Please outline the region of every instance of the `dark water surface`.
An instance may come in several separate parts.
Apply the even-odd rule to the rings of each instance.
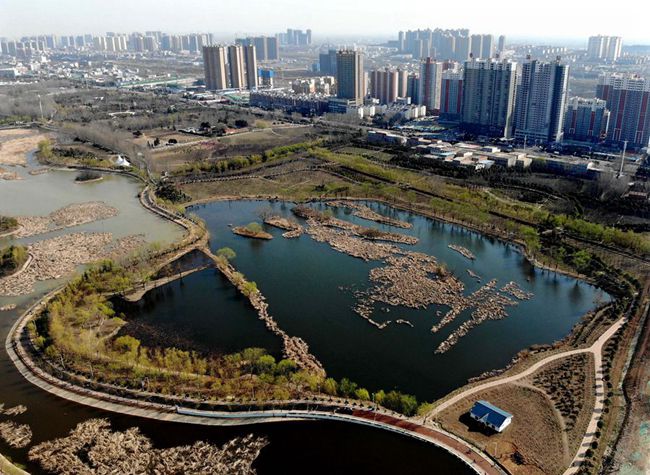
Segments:
[[[358,426],[329,422],[298,422],[229,428],[196,426],[153,421],[100,411],[55,397],[35,387],[20,375],[3,349],[0,353],[0,402],[8,408],[18,404],[27,405],[27,412],[14,418],[0,416],[0,421],[9,420],[30,425],[33,432],[32,446],[41,442],[64,436],[81,421],[96,417],[108,418],[116,431],[137,426],[160,447],[192,443],[198,439],[220,444],[236,436],[251,433],[268,436],[270,442],[254,465],[259,474],[369,474],[392,473],[427,474],[462,474],[471,472],[456,458],[433,446],[394,434]],[[30,242],[55,235],[81,231],[105,231],[114,233],[115,237],[142,232],[148,240],[171,241],[180,237],[180,229],[142,209],[137,201],[138,183],[128,178],[110,175],[102,182],[80,185],[73,183],[76,173],[55,171],[37,176],[29,175],[26,169],[17,168],[24,180],[9,182],[0,180],[0,214],[17,215],[42,215],[71,203],[100,200],[120,209],[120,216],[20,241]],[[279,352],[279,342],[265,330],[245,301],[212,270],[207,270],[151,293],[140,306],[151,308],[155,303],[162,330],[169,331],[165,319],[174,321],[173,328],[185,327],[195,343],[203,336],[205,343],[229,351],[253,345],[265,346],[273,352]],[[36,283],[33,295],[17,297],[0,297],[0,306],[15,302],[18,306],[15,310],[0,312],[0,340],[3,346],[10,327],[29,306],[63,280]],[[27,461],[27,449],[15,450],[0,440],[0,452],[27,466],[30,473],[39,473],[39,468]],[[10,244],[11,239],[1,239],[0,245]],[[201,302],[198,307],[187,302]]]
[[[352,311],[355,299],[350,288],[363,289],[369,286],[369,270],[382,263],[364,261],[333,250],[328,244],[316,242],[306,234],[297,239],[284,239],[280,229],[266,227],[275,236],[271,241],[253,240],[233,234],[229,226],[261,221],[259,214],[265,210],[291,217],[291,203],[258,201],[213,202],[191,209],[205,220],[210,231],[212,251],[226,246],[236,250],[235,266],[251,280],[255,281],[269,303],[270,313],[284,330],[305,340],[330,375],[336,378],[347,377],[372,390],[396,388],[417,395],[419,400],[433,400],[464,384],[468,378],[507,364],[518,351],[533,344],[550,343],[565,336],[582,315],[610,297],[595,287],[572,278],[536,269],[513,246],[462,228],[397,210],[378,203],[366,203],[377,212],[412,223],[413,229],[397,229],[360,219],[343,209],[333,209],[335,216],[360,224],[412,235],[420,239],[416,246],[400,246],[433,255],[464,281],[466,294],[473,292],[493,278],[498,279],[498,288],[514,280],[522,289],[534,293],[534,298],[506,308],[510,316],[500,321],[487,321],[471,331],[445,354],[434,354],[435,347],[471,315],[470,309],[435,335],[429,330],[440,318],[435,311],[445,312],[448,308],[432,306],[424,311],[391,306],[389,312],[376,307],[373,318],[378,321],[408,319],[415,327],[393,324],[380,331]],[[209,285],[216,290],[214,275],[205,272],[196,275],[196,288],[187,284],[183,291],[183,300],[196,299],[194,310],[205,325],[221,325],[215,321],[220,305],[227,305],[230,293],[205,299],[205,286]],[[269,344],[258,332],[259,322],[252,318],[244,305],[240,305],[240,314],[246,323],[237,320],[237,333],[243,332],[241,325],[247,326],[244,346]],[[171,302],[149,309],[146,318],[167,318],[168,305],[181,305],[172,297]],[[448,244],[457,244],[468,248],[477,256],[473,262],[448,248]],[[482,277],[481,283],[470,277],[467,268]],[[321,204],[313,204],[320,209],[332,209]],[[222,339],[217,335],[213,344],[219,345]],[[178,315],[177,325],[187,319]]]

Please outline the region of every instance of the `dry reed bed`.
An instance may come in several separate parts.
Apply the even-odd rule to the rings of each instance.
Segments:
[[[14,296],[32,293],[35,282],[58,278],[72,273],[78,265],[89,263],[97,260],[126,254],[143,245],[144,241],[142,236],[128,236],[113,242],[113,236],[109,233],[72,233],[33,243],[28,246],[28,251],[33,258],[31,263],[21,272],[0,279],[0,295]]]
[[[450,308],[440,321],[432,327],[431,332],[436,333],[452,322],[465,310],[473,309],[470,317],[457,328],[435,349],[435,353],[445,353],[474,328],[488,320],[498,320],[508,317],[506,307],[517,305],[518,301],[530,299],[533,294],[523,290],[514,282],[509,282],[498,290],[495,278],[470,295],[465,297],[463,282],[439,264],[434,257],[418,252],[406,251],[392,244],[377,242],[360,237],[358,225],[329,216],[306,206],[297,206],[292,211],[298,216],[307,220],[306,232],[316,241],[325,242],[338,251],[367,261],[374,260],[384,261],[385,266],[370,269],[369,278],[373,285],[365,291],[356,291],[357,303],[352,310],[378,329],[385,329],[393,321],[377,322],[372,317],[376,303],[419,309],[425,309],[432,305],[442,305]],[[450,247],[470,259],[476,258],[471,252],[461,246],[450,245]],[[479,276],[468,270],[469,275],[480,280]],[[400,323],[410,322],[401,318]]]
[[[304,229],[301,225],[294,221],[277,215],[273,215],[268,217],[264,220],[265,224],[287,231],[281,235],[286,238],[296,238],[304,233]]]
[[[395,227],[406,229],[411,229],[413,224],[384,216],[372,210],[368,207],[351,201],[342,201],[338,200],[336,201],[330,201],[326,202],[326,205],[334,207],[341,207],[354,210],[353,215],[364,219]]]
[[[471,260],[475,260],[476,256],[468,249],[462,246],[453,244],[449,244],[448,247],[453,250],[457,252],[463,256]]]
[[[46,216],[21,216],[17,217],[20,226],[14,237],[21,238],[76,226],[110,218],[115,216],[119,213],[118,209],[99,201],[97,202],[92,202],[72,204],[55,211]]]
[[[332,217],[327,214],[306,206],[297,206],[292,208],[292,212],[303,219],[315,221],[322,226],[335,228],[346,231],[350,234],[361,238],[373,241],[386,241],[412,245],[417,244],[418,239],[412,236],[396,233],[382,231],[377,229],[358,225],[347,221]]]
[[[29,459],[38,463],[46,471],[64,475],[121,473],[190,474],[216,473],[220,474],[247,475],[256,473],[252,465],[261,451],[268,443],[267,439],[250,434],[244,437],[237,437],[227,442],[220,447],[203,441],[198,441],[191,445],[160,449],[154,448],[150,439],[140,433],[138,427],[132,427],[123,432],[111,430],[109,421],[105,419],[91,419],[77,425],[68,436],[39,444],[29,451]]]
[[[13,448],[23,448],[27,446],[31,443],[32,436],[32,432],[29,426],[25,424],[18,424],[12,421],[5,421],[0,423],[0,438]]]

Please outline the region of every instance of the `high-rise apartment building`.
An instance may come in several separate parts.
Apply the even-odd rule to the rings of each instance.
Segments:
[[[279,55],[277,39],[276,37],[259,36],[259,37],[236,38],[235,43],[243,46],[254,45],[256,50],[256,59],[259,61],[267,61],[279,59]]]
[[[206,88],[209,90],[219,90],[228,88],[226,61],[226,48],[223,46],[203,46],[203,55],[205,78]]]
[[[275,35],[271,37],[266,37],[267,57],[266,59],[269,61],[280,60],[279,47],[278,39]]]
[[[474,58],[472,60],[465,62],[463,81],[463,101],[460,127],[465,131],[474,134],[508,138],[512,137],[512,129],[515,95],[516,73],[516,63],[508,61],[500,61],[493,59],[486,59],[478,60]]]
[[[440,107],[440,119],[449,122],[459,122],[461,117],[462,109],[463,83],[463,72],[457,69],[449,69],[442,72]]]
[[[560,142],[562,139],[568,88],[569,70],[568,65],[561,64],[559,58],[553,62],[544,62],[536,60],[528,60],[522,65],[521,78],[517,86],[517,91],[515,113],[515,138],[525,140],[530,143]]]
[[[506,39],[505,35],[500,35],[498,39],[497,53],[500,54],[502,54],[505,50],[506,43]]]
[[[483,49],[483,35],[477,34],[473,34],[470,38],[470,53],[472,57],[478,59],[482,57]]]
[[[340,50],[337,54],[337,97],[340,99],[346,99],[352,101],[357,105],[362,105],[365,94],[365,79],[363,65],[363,55],[360,51],[348,50]]]
[[[621,146],[627,141],[628,148],[635,149],[647,147],[650,137],[650,80],[641,76],[629,74],[612,73],[600,76],[597,88],[597,97],[605,101],[610,112],[610,120],[607,135],[607,142],[612,145]]]
[[[319,54],[319,59],[320,71],[322,75],[336,76],[337,52],[335,49],[329,49],[328,51]]]
[[[285,33],[281,33],[278,35],[282,44],[287,45],[310,45],[312,41],[312,30],[308,29],[305,31],[294,29],[287,29]]]
[[[572,97],[568,102],[564,124],[564,141],[570,141],[592,143],[597,143],[604,139],[608,129],[610,114],[605,100],[594,98],[590,98]]]
[[[407,97],[410,97],[412,103],[419,103],[419,78],[417,74],[412,73],[408,75],[407,82]]]
[[[230,45],[228,48],[228,67],[230,79],[230,87],[236,89],[246,89],[246,73],[244,59],[244,53],[242,45]]]
[[[391,70],[387,68],[384,70],[374,70],[370,72],[370,93],[371,97],[378,99],[381,104],[390,104],[395,102],[399,93],[399,72],[396,70]]]
[[[587,55],[589,59],[596,60],[606,60],[614,62],[621,56],[622,44],[622,38],[620,37],[599,35],[590,37],[588,41]]]
[[[466,36],[461,36],[455,38],[455,46],[454,59],[457,61],[464,62],[468,60],[470,55],[471,49],[471,41],[470,37]]]
[[[400,98],[409,98],[408,91],[408,71],[397,68],[398,82],[398,87],[397,96]]]
[[[244,60],[245,76],[246,88],[250,90],[258,88],[258,75],[256,53],[256,46],[252,45],[248,45],[243,47],[243,54]]]
[[[489,34],[483,34],[482,37],[481,58],[492,58],[495,53],[495,39],[493,35]]]
[[[428,57],[420,63],[420,72],[419,91],[418,95],[419,101],[418,103],[425,106],[427,110],[427,114],[434,114],[438,112],[440,108],[440,93],[441,77],[443,68],[443,64],[434,60],[430,57]]]

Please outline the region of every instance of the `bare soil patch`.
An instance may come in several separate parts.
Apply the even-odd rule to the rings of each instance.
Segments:
[[[538,390],[513,384],[508,384],[470,396],[443,412],[439,417],[443,427],[460,436],[471,441],[497,459],[513,474],[560,474],[568,464],[568,455],[564,452],[562,440],[562,428],[553,408],[544,394]],[[514,415],[511,423],[501,434],[485,430],[467,415],[476,400],[486,400]]]

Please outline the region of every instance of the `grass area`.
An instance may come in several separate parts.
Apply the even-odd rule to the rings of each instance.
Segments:
[[[179,148],[160,147],[151,154],[151,166],[157,171],[167,171],[176,175],[206,173],[220,173],[226,171],[238,170],[288,157],[293,154],[299,153],[321,144],[322,139],[317,139],[314,134],[293,133],[295,140],[287,140],[278,132],[294,131],[294,128],[282,129],[257,129],[253,131],[226,137],[210,139],[204,142]],[[296,140],[300,138],[307,139],[303,141]],[[300,127],[299,131],[305,130]]]
[[[394,156],[390,153],[386,152],[372,149],[357,147],[349,146],[351,147],[343,147],[337,151],[341,153],[355,155],[359,155],[365,158],[373,159],[385,162],[389,162]]]
[[[446,410],[439,418],[443,427],[465,439],[469,440],[488,453],[497,458],[512,474],[560,474],[569,463],[569,455],[563,446],[562,437],[562,427],[550,402],[542,392],[534,389],[513,384],[508,384],[473,395]],[[502,434],[486,432],[474,421],[469,418],[468,413],[474,402],[481,399],[486,400],[514,415],[511,423]]]
[[[240,156],[214,161],[209,161],[205,160],[191,163],[179,168],[175,172],[176,175],[190,175],[195,178],[198,175],[207,173],[212,174],[218,174],[231,171],[245,170],[251,173],[254,168],[261,168],[265,164],[278,161],[284,159],[296,158],[301,152],[309,151],[313,146],[320,144],[319,140],[275,147],[264,151],[260,154],[256,154],[247,156]]]
[[[294,200],[299,201],[314,197],[327,197],[334,198],[340,196],[365,196],[365,188],[324,172],[316,171],[302,171],[279,176],[270,179],[260,178],[254,178],[243,180],[197,183],[183,185],[181,189],[195,201],[215,199],[221,196],[276,196],[288,200]],[[276,171],[283,171],[299,167],[299,163],[282,164],[282,167]]]
[[[74,165],[78,165],[90,167],[109,168],[113,168],[114,164],[109,159],[107,154],[100,156],[87,148],[75,146],[53,148],[50,140],[44,140],[38,143],[38,154],[39,158],[47,162],[63,166]]]
[[[241,133],[237,133],[219,138],[224,143],[234,146],[239,145],[258,144],[269,143],[271,148],[280,145],[287,145],[297,141],[304,141],[304,138],[314,133],[313,128],[309,126],[285,126],[281,127],[262,127],[251,132]]]
[[[261,348],[248,348],[238,353],[223,355],[212,354],[206,355],[170,347],[146,347],[131,335],[118,333],[125,323],[126,315],[115,312],[108,296],[126,291],[150,275],[151,271],[144,259],[141,266],[122,267],[109,261],[101,262],[70,283],[49,302],[44,312],[27,325],[31,340],[50,362],[66,372],[88,377],[95,381],[133,390],[145,389],[150,393],[192,397],[199,400],[264,402],[305,398],[318,393],[369,402],[371,397],[369,392],[346,378],[337,381],[322,374],[300,369],[296,363],[289,359],[277,360]],[[415,414],[419,405],[414,396],[393,391],[380,391],[373,393],[373,400],[389,409],[409,415]],[[245,296],[258,291],[255,283],[246,281],[243,275],[236,273],[238,282],[237,286]],[[228,260],[224,252],[220,252],[220,259]],[[141,383],[146,379],[146,389]]]

